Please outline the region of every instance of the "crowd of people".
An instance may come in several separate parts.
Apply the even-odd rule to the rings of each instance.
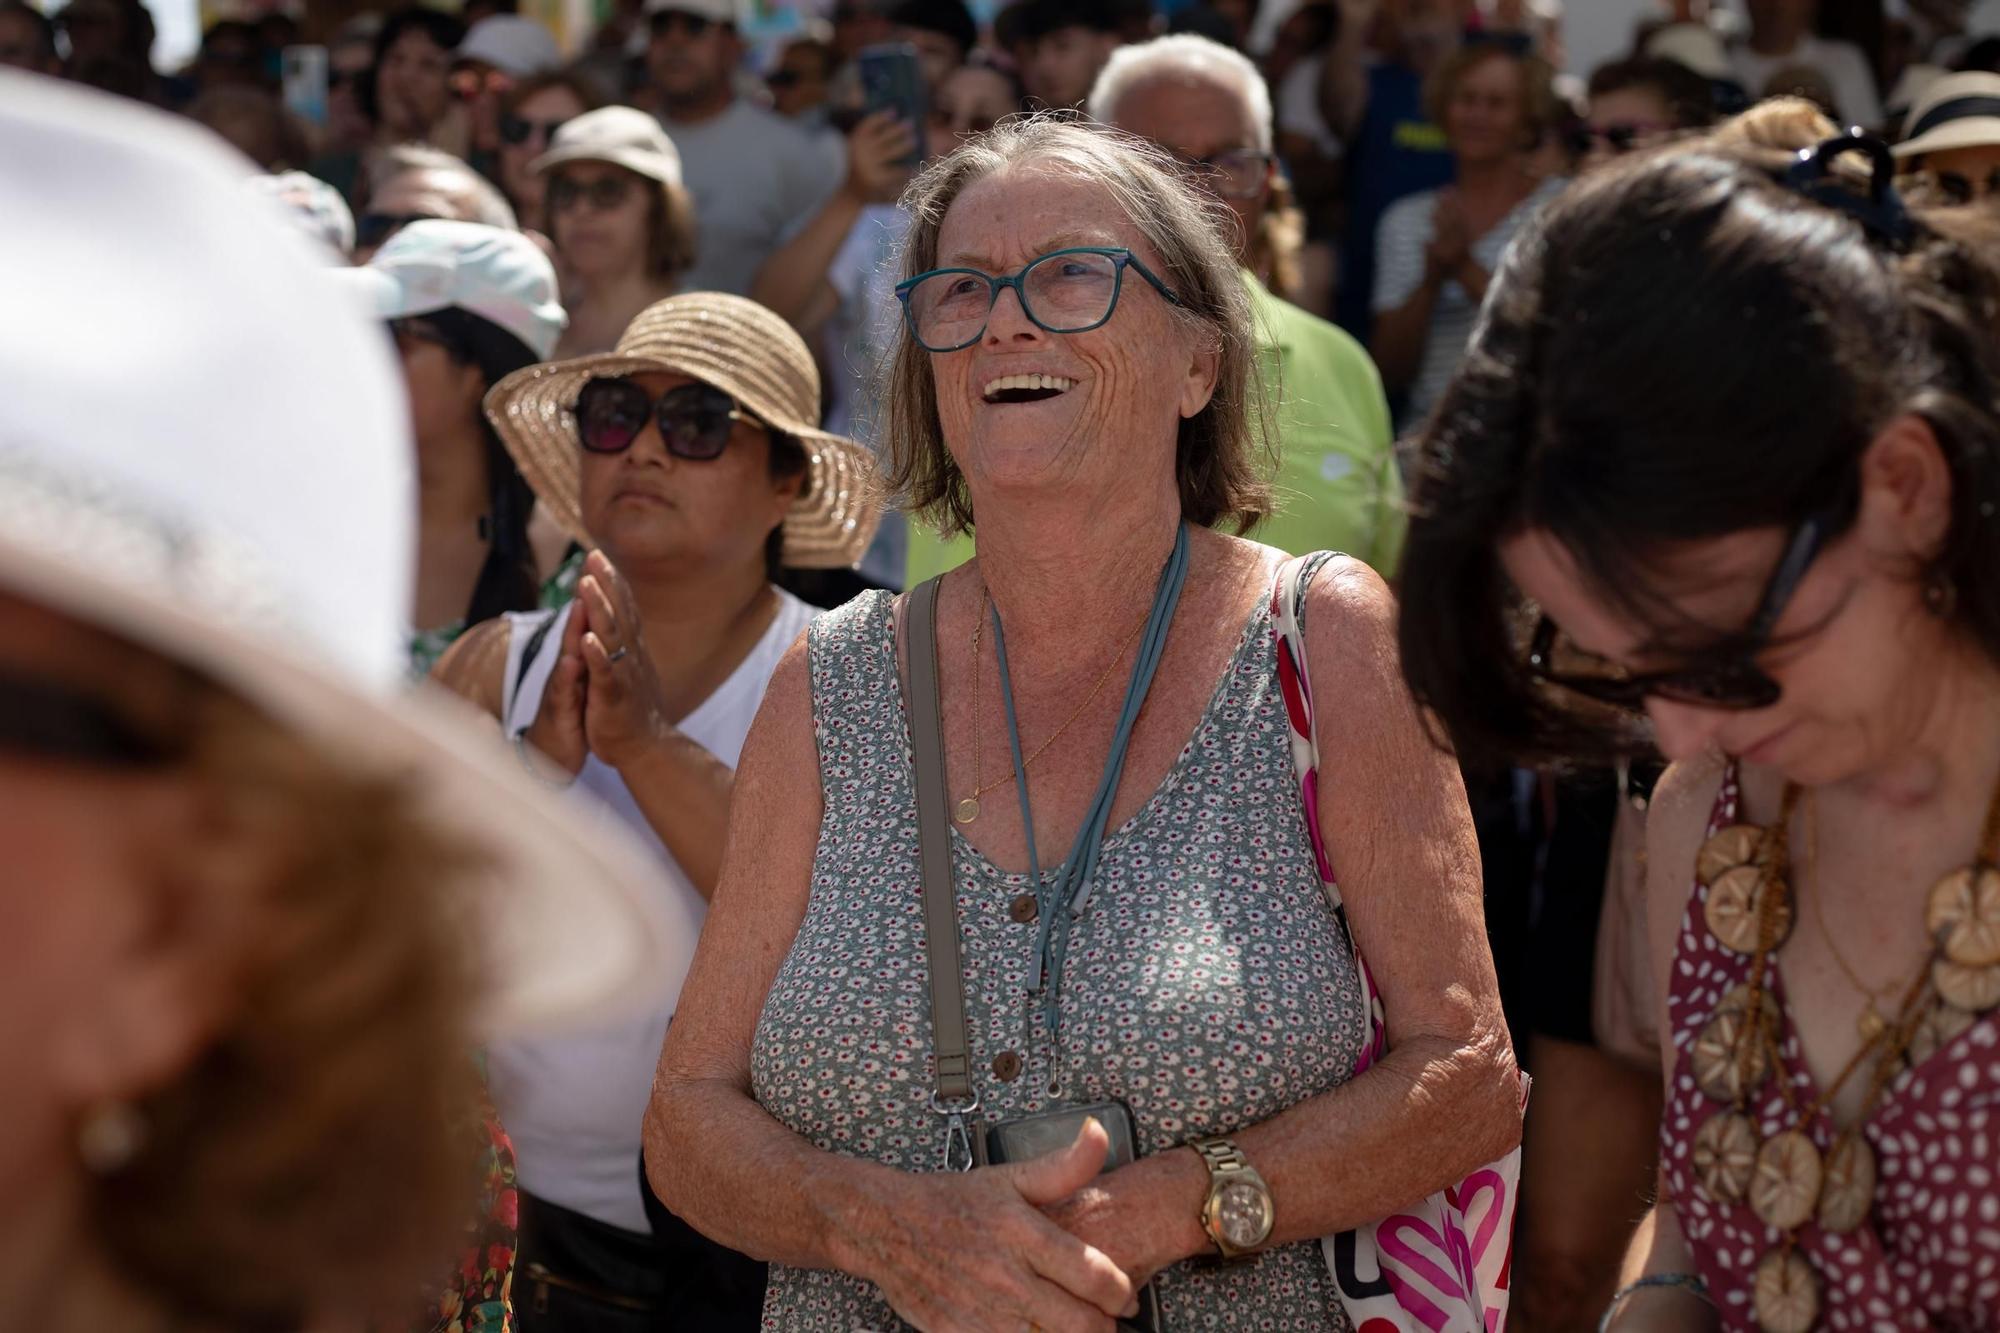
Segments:
[[[9,1065],[0,1328],[84,1331],[1279,1330],[1411,1333],[2000,1327],[2000,327],[2000,49],[1962,0],[1663,0],[1613,61],[1570,68],[1557,0],[1014,0],[846,0],[761,43],[736,0],[621,0],[572,48],[508,2],[214,21],[185,70],[156,70],[139,0],[0,4],[0,280],[23,315],[0,338],[0,827],[18,865],[0,895],[0,1050]],[[327,94],[309,117],[282,79],[301,46],[324,55]]]

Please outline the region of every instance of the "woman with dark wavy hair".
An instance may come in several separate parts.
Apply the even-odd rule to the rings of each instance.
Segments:
[[[2000,1196],[1988,1123],[2000,1097],[2000,596],[2000,347],[1991,334],[2000,303],[1992,224],[1967,210],[1919,211],[1895,196],[1885,147],[1844,138],[1801,153],[1770,152],[1736,136],[1609,166],[1546,210],[1499,271],[1469,355],[1422,440],[1401,633],[1406,674],[1463,754],[1534,759],[1601,755],[1654,742],[1673,762],[1651,806],[1647,867],[1666,1094],[1658,1200],[1629,1255],[1613,1328],[1987,1327],[2000,1311]]]

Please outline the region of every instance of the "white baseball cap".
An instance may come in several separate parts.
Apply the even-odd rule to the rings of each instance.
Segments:
[[[550,138],[548,151],[530,163],[530,169],[538,174],[572,161],[598,161],[618,166],[668,185],[682,185],[682,165],[679,151],[656,118],[631,106],[613,105],[579,115],[562,124]]]
[[[720,24],[735,24],[739,21],[735,0],[647,0],[644,11],[648,17],[670,12],[690,14]]]
[[[454,61],[478,61],[517,79],[525,78],[558,68],[562,63],[562,55],[554,36],[543,24],[521,14],[492,14],[473,25],[454,53]]]
[[[549,799],[505,747],[491,719],[438,688],[405,683],[415,544],[414,452],[400,377],[381,327],[331,289],[309,242],[270,210],[244,206],[246,164],[189,122],[54,80],[0,69],[0,288],[16,318],[0,321],[0,363],[8,367],[8,391],[0,397],[0,588],[202,671],[352,770],[400,779],[418,816],[484,855],[481,872],[441,884],[480,955],[474,1015],[484,1036],[556,1030],[648,1013],[693,948],[693,930],[674,926],[657,890],[657,865],[613,818]],[[175,237],[172,262],[162,262],[161,236]]]
[[[376,318],[389,320],[456,308],[485,319],[516,337],[541,361],[550,358],[569,320],[559,300],[557,274],[544,252],[524,234],[478,223],[424,218],[404,226],[377,251],[366,266],[333,272],[334,280],[360,290]]]

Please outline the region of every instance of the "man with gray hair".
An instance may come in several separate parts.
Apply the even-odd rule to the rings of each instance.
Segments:
[[[363,265],[388,238],[410,222],[421,219],[441,219],[479,223],[508,230],[519,230],[516,216],[499,190],[460,158],[436,148],[410,142],[380,150],[370,156],[368,205],[355,224],[355,262]]]
[[[1246,266],[1242,274],[1258,330],[1259,350],[1280,459],[1281,509],[1249,535],[1294,553],[1333,548],[1366,560],[1387,578],[1395,574],[1406,524],[1388,411],[1380,377],[1362,346],[1337,327],[1277,297]],[[1255,252],[1266,226],[1277,167],[1269,92],[1254,64],[1234,50],[1199,36],[1181,34],[1121,48],[1110,57],[1087,101],[1090,117],[1156,144],[1180,161],[1192,179],[1226,205],[1234,221],[1232,237],[1239,263]]]

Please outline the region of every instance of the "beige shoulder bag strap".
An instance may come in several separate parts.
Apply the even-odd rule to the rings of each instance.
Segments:
[[[910,716],[930,990],[935,1084],[930,1107],[947,1121],[942,1168],[952,1172],[972,1169],[974,1158],[966,1117],[978,1109],[979,1101],[971,1080],[960,941],[953,881],[936,642],[936,611],[942,579],[936,576],[913,589],[908,598]]]

